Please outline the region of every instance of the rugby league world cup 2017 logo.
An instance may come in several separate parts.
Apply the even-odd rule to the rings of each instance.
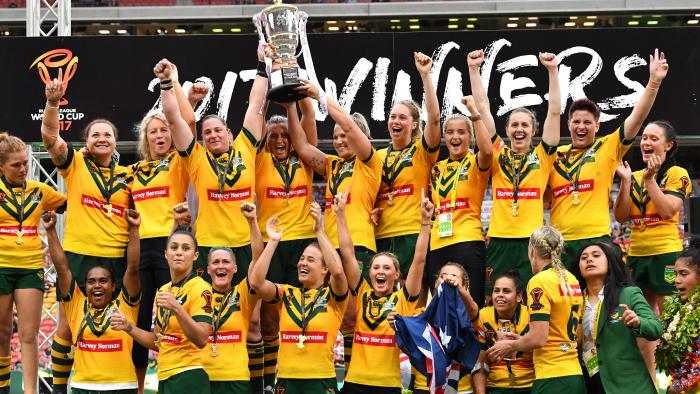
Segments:
[[[63,72],[63,82],[67,92],[68,83],[73,77],[77,71],[78,57],[73,55],[72,51],[67,49],[55,49],[46,52],[35,59],[29,68],[32,69],[35,65],[44,84],[48,84],[52,79],[49,69],[61,69],[61,67],[66,66]],[[58,104],[62,106],[67,104],[69,102],[64,96]]]

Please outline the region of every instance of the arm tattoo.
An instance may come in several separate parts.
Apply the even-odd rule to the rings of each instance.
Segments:
[[[312,157],[311,160],[311,165],[314,170],[318,172],[325,170],[325,160],[322,160],[316,157]]]

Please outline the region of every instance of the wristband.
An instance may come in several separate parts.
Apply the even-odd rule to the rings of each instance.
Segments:
[[[172,82],[166,83],[161,82],[160,86],[160,90],[163,91],[169,90],[173,88],[173,86]]]
[[[172,82],[172,80],[170,79],[164,79],[166,80],[161,80],[160,83],[161,85],[166,84],[171,84]]]
[[[258,61],[257,66],[257,71],[256,75],[266,78],[268,77],[266,63],[262,61]]]
[[[649,80],[647,85],[646,87],[652,90],[658,90],[661,84],[660,82],[656,82],[651,80]]]
[[[421,223],[422,226],[430,226],[433,224],[429,223]]]
[[[59,101],[53,101],[47,100],[46,103],[46,107],[49,108],[53,108],[58,109],[59,107]]]

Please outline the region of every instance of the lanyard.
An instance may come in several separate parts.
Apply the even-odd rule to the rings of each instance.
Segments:
[[[303,288],[300,289],[301,293],[301,325],[302,335],[305,335],[306,329],[310,320],[310,316],[313,311],[314,307],[320,296],[323,291],[323,288],[317,290],[317,292],[315,296],[308,314],[306,313],[306,309],[305,294],[306,290]]]
[[[450,210],[454,209],[456,204],[457,186],[462,169],[469,156],[467,153],[461,160],[457,169],[454,174],[454,178],[451,185],[449,193],[450,193],[450,206],[447,208]],[[438,180],[438,185],[442,184],[443,179],[445,179],[445,173],[449,166],[449,161],[440,173]],[[439,203],[437,207],[441,208]]]
[[[399,150],[394,159],[391,165],[389,165],[389,161],[391,154],[393,151],[393,146],[391,142],[387,149],[386,157],[383,164],[382,179],[389,187],[389,192],[391,193],[393,189],[393,184],[403,168],[402,168],[397,171],[398,166],[401,162],[401,158],[403,157],[403,152],[413,147],[411,144]]]
[[[114,190],[113,186],[115,166],[116,164],[112,158],[109,165],[110,174],[109,179],[105,179],[104,175],[97,164],[90,160],[90,164],[89,168],[93,174],[97,174],[99,178],[98,187],[105,201],[108,205]]]
[[[217,344],[217,333],[220,328],[221,324],[225,323],[226,319],[222,322],[221,318],[226,307],[233,292],[233,288],[228,291],[224,295],[222,300],[215,311],[214,318],[212,322],[213,336],[213,344]]]
[[[284,182],[285,192],[288,199],[294,175],[294,171],[290,171],[290,165],[289,161],[290,161],[289,157],[282,162],[278,161],[272,154],[272,159],[275,167]]]
[[[641,218],[639,227],[641,231],[644,231],[646,227],[646,220],[645,218],[648,204],[651,200],[645,185],[645,181],[642,179],[640,183],[640,208]]]
[[[84,308],[84,316],[81,322],[75,341],[73,345],[77,348],[78,342],[82,339],[85,329],[89,327],[96,337],[100,337],[110,326],[111,317],[114,312],[113,308],[114,308],[115,301],[110,302],[104,309],[93,309],[90,305],[88,301],[85,301]]]
[[[566,174],[566,180],[572,184],[575,193],[578,193],[578,185],[581,171],[584,164],[584,160],[590,148],[587,148],[583,153],[575,169],[575,176],[572,176],[570,172],[565,167],[563,172]],[[568,163],[571,153],[575,149],[572,147],[567,153],[564,160]]]
[[[208,153],[212,156],[211,161],[213,165],[217,178],[219,195],[220,200],[224,190],[226,176],[231,169],[232,164],[233,156],[232,146],[230,144],[227,153],[227,159],[225,165],[220,165],[218,160],[209,150]]]
[[[331,196],[335,197],[338,191],[339,186],[342,181],[341,176],[342,170],[346,164],[352,164],[354,167],[354,164],[356,157],[354,157],[348,161],[340,160],[336,161],[332,164],[336,167],[331,170],[331,175],[329,178],[328,186],[330,190]]]
[[[594,317],[594,322],[591,334],[593,343],[595,347],[595,345],[597,337],[598,325],[600,315],[602,307],[602,305],[601,307],[603,301],[599,298],[598,302],[596,306],[596,311]],[[586,291],[586,296],[585,301],[588,302],[588,294]],[[584,343],[585,341],[585,329],[584,331]]]
[[[176,283],[172,283],[169,285],[168,292],[171,292],[173,287],[178,287],[178,292],[175,296],[175,299],[178,300],[182,294],[184,290],[184,285],[195,275],[191,272],[186,278],[181,281]],[[161,328],[160,333],[162,334],[168,327],[171,314],[171,310],[160,307],[158,307],[162,320],[160,326]]]
[[[9,193],[7,197],[10,199],[11,205],[14,205],[17,210],[17,215],[12,215],[19,223],[19,232],[18,234],[22,232],[22,229],[24,217],[24,212],[26,207],[27,199],[25,195],[26,191],[26,181],[22,183],[21,190],[21,203],[15,195],[13,188],[5,178],[6,177],[1,177],[2,181]]]
[[[520,161],[516,170],[515,163],[516,155],[511,148],[509,152],[509,157],[511,164],[511,168],[513,172],[513,203],[517,204],[518,200],[518,196],[520,184],[520,180],[521,174],[527,162],[527,158],[531,151],[525,154]]]

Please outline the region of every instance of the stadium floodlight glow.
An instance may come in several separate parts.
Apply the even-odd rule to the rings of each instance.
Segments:
[[[357,22],[354,20],[346,20],[345,23],[348,24],[354,24]]]
[[[698,24],[699,20],[697,19],[692,19],[687,21],[687,24],[692,25],[694,25]]]
[[[576,23],[574,22],[567,22],[563,25],[566,27],[575,27],[576,25]]]
[[[212,31],[214,33],[223,33],[223,29],[221,28],[213,28]]]
[[[526,23],[526,27],[530,28],[538,26],[537,25],[537,23]]]
[[[98,30],[98,33],[103,35],[107,35],[111,33],[110,32],[109,30],[100,29],[102,30]]]
[[[593,19],[593,20],[597,19],[597,16],[587,16],[586,19]]]
[[[330,20],[325,22],[328,24],[335,24],[338,22],[334,20]]]
[[[516,23],[508,23],[507,26],[509,28],[514,28],[518,27],[518,24]]]
[[[577,20],[578,18],[578,16],[571,16],[570,15],[569,20]]]
[[[178,34],[182,34],[186,33],[186,29],[182,28],[177,28],[173,31]]]
[[[474,24],[468,24],[465,26],[469,29],[471,29],[475,28],[475,25]]]
[[[519,17],[509,17],[508,20],[513,21],[518,21],[519,19]]]
[[[529,17],[526,19],[531,20],[537,20],[540,18],[536,17]]]
[[[118,29],[116,32],[119,34],[127,34],[127,30],[123,29]]]
[[[412,23],[418,23],[419,21],[419,19],[409,19],[409,22]]]
[[[5,31],[4,34],[5,36],[9,36],[10,34],[10,32],[9,31]]]
[[[467,21],[470,22],[474,22],[478,21],[478,18],[474,17],[470,18],[468,18]]]
[[[595,25],[595,22],[589,21],[586,22],[585,21],[583,25],[587,27],[590,27]]]
[[[639,25],[639,21],[635,20],[631,20],[633,21],[628,21],[628,25],[631,26],[635,26]]]
[[[328,31],[339,31],[339,27],[337,26],[329,26],[328,29]]]
[[[659,21],[657,20],[649,20],[645,23],[648,25],[658,25]]]
[[[230,28],[230,32],[235,33],[240,33],[242,31],[241,28],[237,27],[233,27],[235,28]]]
[[[408,27],[412,30],[416,30],[420,29],[420,25],[411,25]]]
[[[449,20],[447,21],[452,22],[458,22],[459,20],[459,18],[449,18]]]
[[[402,21],[399,19],[391,19],[390,22],[393,23],[399,23]]]
[[[460,26],[456,24],[451,24],[447,26],[449,30],[450,29],[456,29]]]

